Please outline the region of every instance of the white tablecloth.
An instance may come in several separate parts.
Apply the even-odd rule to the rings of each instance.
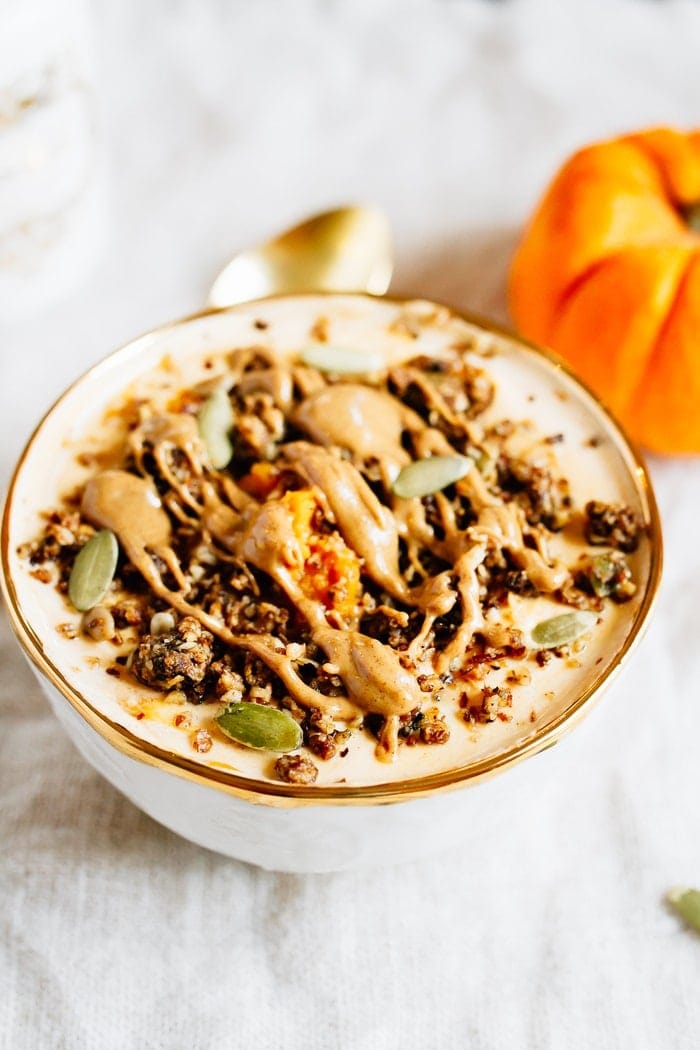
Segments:
[[[662,894],[675,883],[700,884],[700,647],[698,643],[700,463],[652,462],[666,529],[667,569],[654,625],[626,673],[604,700],[586,733],[563,744],[564,770],[529,821],[487,852],[468,839],[438,860],[366,873],[308,877],[270,874],[206,853],[155,825],[90,770],[59,731],[5,627],[1,635],[0,1046],[9,1050],[251,1047],[320,1050],[383,1050],[387,1048],[683,1050],[700,1045],[700,942],[663,907]],[[39,411],[80,371],[139,330],[198,307],[215,272],[233,250],[326,205],[355,200],[376,201],[392,217],[399,263],[395,285],[503,318],[505,272],[517,229],[555,166],[573,147],[593,138],[652,123],[700,124],[700,5],[679,2],[537,3],[519,2],[244,2],[103,0],[96,9],[113,195],[112,239],[103,261],[70,300],[2,333],[0,464],[4,481]]]

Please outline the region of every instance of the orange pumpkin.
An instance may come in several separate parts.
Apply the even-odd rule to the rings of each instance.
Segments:
[[[515,322],[526,337],[553,348],[594,388],[637,440],[659,453],[700,452],[700,132],[685,133],[663,127],[588,146],[569,159],[549,187],[527,229],[513,261],[510,278],[510,305]]]

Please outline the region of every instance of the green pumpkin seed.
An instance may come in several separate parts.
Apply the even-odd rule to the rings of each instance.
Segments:
[[[582,577],[596,596],[602,598],[610,596],[617,601],[625,601],[632,597],[636,591],[629,565],[624,555],[618,551],[612,551],[593,556],[583,565],[581,572]]]
[[[303,363],[324,372],[357,375],[375,372],[380,370],[384,364],[383,356],[377,352],[337,347],[326,344],[308,346],[300,353],[300,358]]]
[[[394,494],[402,498],[422,497],[438,492],[465,476],[474,465],[472,458],[456,455],[437,455],[415,461],[401,470],[394,482],[393,487]]]
[[[226,389],[220,388],[212,393],[203,404],[198,415],[198,426],[201,437],[205,444],[211,465],[217,470],[223,469],[230,461],[233,454],[233,445],[230,437],[230,433],[234,420],[232,407]]]
[[[71,602],[78,611],[87,611],[97,605],[104,597],[114,577],[119,552],[116,537],[110,530],[104,529],[93,535],[77,554],[69,579],[68,594]]]
[[[232,703],[215,719],[220,729],[229,737],[239,743],[252,748],[276,752],[287,752],[295,750],[301,746],[303,737],[301,728],[288,713],[277,708],[246,701]]]
[[[601,554],[592,557],[587,575],[593,593],[599,597],[607,597],[612,593],[615,582],[615,574],[617,570],[613,560],[609,554]]]
[[[558,615],[540,622],[532,629],[532,639],[536,647],[541,649],[556,648],[567,644],[573,641],[590,630],[596,622],[598,614],[587,611],[576,611]]]
[[[700,889],[687,889],[681,887],[670,891],[667,896],[668,902],[682,919],[693,929],[700,933]]]

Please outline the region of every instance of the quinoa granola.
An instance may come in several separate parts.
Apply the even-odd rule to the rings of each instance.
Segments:
[[[302,746],[276,760],[275,776],[292,784],[313,784],[320,762],[340,763],[354,734],[371,735],[379,759],[393,761],[405,747],[440,747],[451,738],[445,710],[459,710],[465,730],[511,717],[514,692],[548,659],[571,659],[583,648],[596,616],[570,642],[543,649],[520,627],[517,609],[544,596],[564,613],[598,614],[606,604],[628,601],[637,589],[626,554],[634,550],[644,525],[632,507],[593,500],[577,508],[556,458],[562,435],[539,435],[530,420],[482,418],[495,396],[487,359],[456,343],[433,356],[410,354],[399,364],[349,375],[309,364],[302,351],[286,360],[260,344],[232,350],[222,374],[177,392],[166,407],[127,402],[119,409],[129,424],[127,439],[104,470],[98,461],[84,486],[47,515],[43,533],[23,551],[33,576],[65,593],[79,553],[98,530],[110,530],[120,543],[116,574],[100,603],[84,612],[79,628],[86,639],[115,645],[113,672],[183,704],[176,724],[191,733],[192,748],[203,755],[213,746],[209,731],[190,726],[188,711],[205,703],[219,714],[248,703],[283,711],[300,727]],[[434,491],[399,497],[396,481],[412,464],[455,459],[463,473]],[[213,467],[212,436],[202,425],[204,407],[219,397],[226,424],[217,438],[231,445],[227,463]],[[567,564],[552,554],[552,538],[563,529],[582,536],[577,558]]]

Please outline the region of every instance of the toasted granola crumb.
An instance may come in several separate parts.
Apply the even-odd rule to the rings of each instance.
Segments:
[[[585,506],[586,519],[584,529],[587,541],[593,545],[609,545],[619,550],[629,553],[636,550],[644,524],[640,516],[629,506],[622,504],[608,504],[601,501],[591,500]]]
[[[167,690],[178,684],[195,685],[202,681],[212,660],[213,637],[194,617],[188,616],[183,618],[174,630],[158,635],[146,635],[135,651],[131,667],[137,678],[145,684],[161,690]]]
[[[324,316],[319,316],[316,320],[310,331],[310,336],[317,341],[321,343],[327,343],[329,338],[329,319]]]
[[[470,702],[464,714],[464,719],[469,722],[483,724],[489,723],[498,719],[502,721],[510,721],[512,716],[505,710],[512,707],[513,697],[510,689],[503,686],[491,686],[487,685],[482,687],[478,703]]]
[[[191,742],[193,749],[199,753],[206,753],[211,750],[213,742],[210,733],[205,729],[199,729],[191,736]]]
[[[439,745],[444,744],[450,739],[450,731],[443,718],[436,717],[424,720],[420,726],[419,733],[421,742],[427,745]]]
[[[30,576],[42,583],[47,584],[51,582],[53,577],[50,571],[45,568],[38,568],[30,571]]]
[[[310,759],[300,754],[292,754],[290,755],[283,755],[275,762],[275,771],[279,779],[285,782],[295,784],[310,784],[316,782],[318,775],[318,768]]]
[[[115,634],[115,625],[113,617],[109,609],[103,606],[95,606],[84,614],[82,620],[82,631],[95,641],[104,641],[113,638]]]

